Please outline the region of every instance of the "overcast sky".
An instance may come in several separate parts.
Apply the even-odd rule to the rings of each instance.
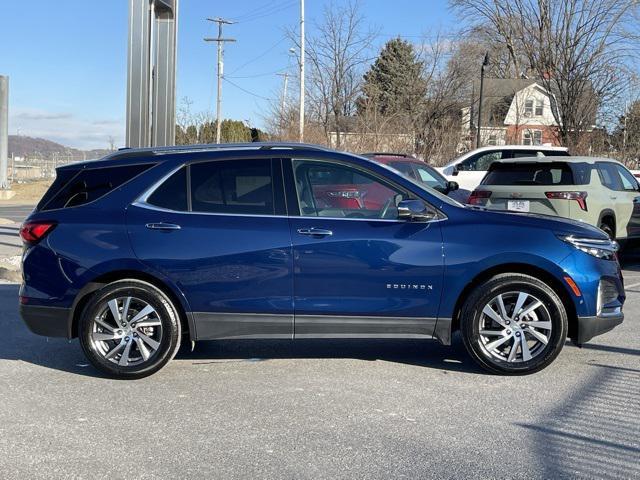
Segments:
[[[108,136],[114,136],[117,147],[124,144],[125,119],[128,0],[28,0],[12,1],[4,0],[0,36],[0,74],[10,76],[10,133],[46,138],[73,147],[85,149],[109,147]],[[275,72],[288,70],[294,74],[296,62],[287,53],[291,46],[284,32],[298,24],[299,0],[180,0],[179,23],[177,96],[179,104],[184,97],[191,99],[193,112],[214,111],[215,93],[215,45],[201,40],[205,35],[215,36],[217,30],[204,18],[216,16],[240,20],[237,24],[226,27],[225,35],[238,41],[226,46],[225,75],[233,84],[225,82],[223,88],[223,117],[247,121],[260,128],[268,99],[277,97],[282,81]],[[422,34],[448,33],[454,23],[445,0],[362,0],[360,4],[367,21],[381,33],[376,37],[379,44],[398,34],[418,43]],[[330,2],[307,0],[307,33],[313,34],[315,22],[320,20],[323,8]]]

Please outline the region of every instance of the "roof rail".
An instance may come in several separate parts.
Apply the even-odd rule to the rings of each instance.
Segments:
[[[396,157],[407,158],[410,156],[407,154],[400,153],[384,152],[367,152],[359,155],[367,157],[384,156],[389,156]]]
[[[319,145],[291,142],[248,142],[246,143],[201,144],[174,146],[131,148],[123,148],[109,155],[108,158],[131,156],[135,156],[143,154],[149,154],[158,155],[176,153],[196,152],[237,149],[254,149],[258,150],[285,149],[297,149],[304,150],[327,151],[331,149]]]

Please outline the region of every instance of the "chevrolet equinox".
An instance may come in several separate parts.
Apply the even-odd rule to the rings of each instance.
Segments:
[[[449,346],[454,331],[459,331],[469,355],[487,371],[504,374],[524,374],[539,371],[555,359],[569,336],[579,346],[623,321],[624,288],[614,243],[599,229],[575,221],[531,214],[498,212],[460,204],[437,191],[367,158],[302,144],[253,144],[124,149],[99,160],[58,167],[56,180],[23,225],[23,279],[19,299],[22,318],[35,334],[78,339],[89,361],[101,371],[119,378],[141,378],[160,370],[177,352],[181,343],[215,339],[394,338],[433,338]]]

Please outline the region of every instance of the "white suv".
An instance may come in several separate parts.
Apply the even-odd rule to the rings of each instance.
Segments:
[[[556,147],[536,145],[535,146],[525,145],[505,145],[499,146],[482,147],[468,152],[452,161],[445,166],[437,169],[441,173],[449,180],[456,181],[459,185],[460,189],[469,193],[475,189],[481,182],[493,161],[506,159],[526,157],[569,156],[568,149],[564,147]]]

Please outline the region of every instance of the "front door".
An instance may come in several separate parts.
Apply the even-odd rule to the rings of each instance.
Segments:
[[[292,160],[290,167],[290,182],[295,184],[291,190],[299,215],[290,218],[294,258],[295,337],[342,336],[374,336],[387,337],[412,335],[432,337],[441,297],[443,270],[442,240],[439,222],[412,222],[398,220],[396,206],[399,201],[414,196],[366,170],[339,161]]]
[[[184,294],[192,310],[197,339],[230,338],[293,338],[293,280],[291,243],[288,220],[285,214],[280,161],[266,158],[199,162],[182,168],[146,198],[130,206],[127,213],[128,230],[135,254],[141,261],[173,282]]]
[[[620,182],[621,186],[619,195],[621,197],[619,201],[620,205],[626,205],[626,211],[628,212],[629,218],[625,233],[627,237],[640,237],[640,186],[636,178],[624,166],[617,164],[613,164],[620,177]]]

